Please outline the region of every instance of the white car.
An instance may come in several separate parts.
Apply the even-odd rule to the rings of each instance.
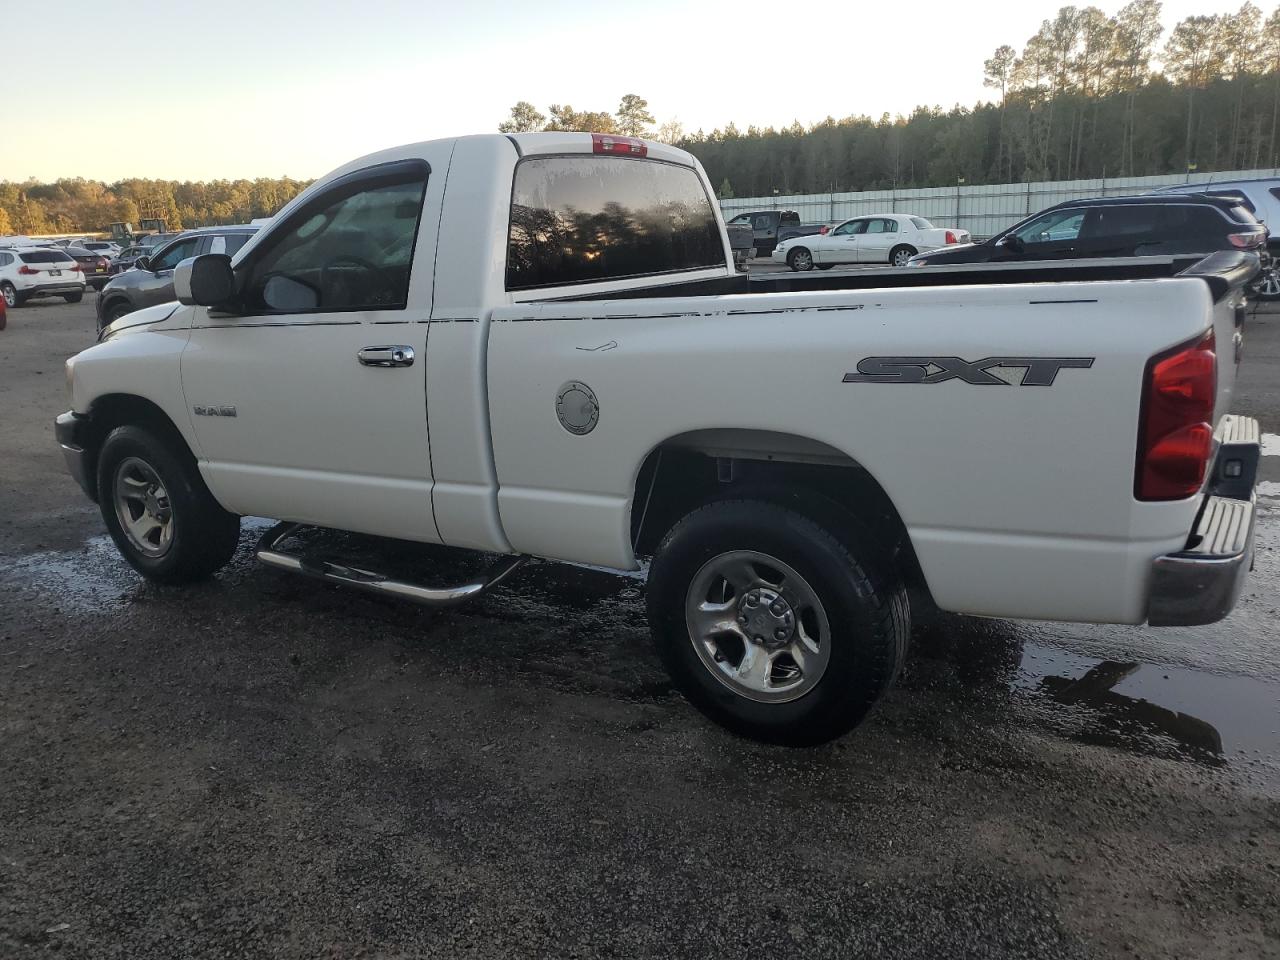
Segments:
[[[110,241],[86,240],[74,244],[101,256],[111,258],[119,255],[122,249],[117,243]]]
[[[891,213],[862,216],[844,221],[826,233],[793,238],[779,243],[772,253],[774,262],[784,263],[796,271],[807,271],[816,266],[824,269],[838,264],[869,263],[903,266],[918,253],[933,251],[943,246],[970,242],[970,233],[964,230],[934,227],[930,221],[918,216]]]
[[[1222,250],[1190,269],[1169,257],[1135,280],[1129,264],[973,265],[937,273],[861,271],[833,277],[738,274],[711,185],[695,157],[670,145],[604,134],[549,132],[461,137],[397,147],[350,163],[304,190],[235,254],[194,255],[173,267],[175,299],[120,317],[66,366],[72,409],[56,419],[56,439],[125,559],[152,581],[174,584],[212,575],[239,549],[241,516],[277,518],[256,551],[267,566],[438,608],[480,595],[531,556],[637,571],[647,562],[649,623],[668,668],[693,703],[738,732],[776,742],[816,743],[850,730],[894,681],[910,634],[909,586],[942,610],[995,617],[1195,625],[1225,617],[1249,573],[1260,444],[1257,420],[1228,416],[1243,338],[1244,288],[1259,267],[1253,254]],[[414,583],[288,544],[302,524],[504,555],[483,578],[458,570],[451,583]]]
[[[0,293],[8,307],[17,307],[33,297],[60,296],[69,303],[80,302],[87,284],[80,264],[63,249],[48,247],[27,247],[0,250]]]

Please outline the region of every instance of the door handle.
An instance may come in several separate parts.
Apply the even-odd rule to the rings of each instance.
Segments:
[[[409,345],[375,345],[365,347],[358,351],[357,358],[362,365],[377,367],[407,367],[413,365],[415,358],[415,350]]]

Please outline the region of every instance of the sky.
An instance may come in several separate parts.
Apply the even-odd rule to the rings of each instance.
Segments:
[[[917,105],[971,105],[992,95],[982,86],[982,62],[1003,42],[1018,48],[1062,5],[1058,0],[907,0],[890,4],[868,0],[691,2],[687,0],[510,2],[410,0],[228,0],[200,5],[168,0],[131,0],[125,6],[66,0],[58,4],[59,35],[5,45],[5,74],[15,101],[40,91],[30,108],[42,123],[9,122],[0,127],[0,181],[81,177],[110,181],[128,177],[198,180],[288,176],[307,180],[376,149],[428,139],[494,131],[517,100],[612,112],[626,92],[645,96],[658,123],[677,118],[687,130],[815,123],[829,116],[907,114]],[[1232,11],[1240,0],[1164,0],[1166,28],[1186,15]],[[65,107],[46,114],[50,87],[64,92]],[[7,9],[30,11],[30,0],[0,0],[0,23]],[[1098,3],[1110,15],[1124,0]]]

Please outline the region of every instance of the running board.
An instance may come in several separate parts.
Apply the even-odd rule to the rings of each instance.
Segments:
[[[521,555],[504,559],[479,578],[459,585],[447,587],[431,587],[394,579],[375,572],[318,559],[311,559],[276,549],[278,544],[299,530],[304,525],[285,522],[272,527],[260,539],[255,550],[257,560],[268,566],[356,589],[410,601],[430,607],[448,607],[461,604],[480,596],[505,579],[528,559]]]

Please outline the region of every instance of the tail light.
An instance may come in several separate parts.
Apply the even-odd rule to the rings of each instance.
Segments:
[[[1217,389],[1217,362],[1214,333],[1211,329],[1207,335],[1152,358],[1146,367],[1140,420],[1135,495],[1138,500],[1157,501],[1182,499],[1194,495],[1201,487],[1213,449],[1213,429],[1211,425]]]
[[[19,268],[18,272],[19,274],[28,276],[37,275],[39,271],[25,264]]]
[[[83,271],[83,266],[78,262],[74,262],[69,269],[73,272],[79,272]]]
[[[647,157],[647,145],[642,141],[636,138],[602,134],[592,134],[593,148],[593,153],[600,154],[623,155],[637,157]]]
[[[1262,246],[1265,241],[1266,235],[1265,230],[1259,230],[1227,234],[1229,241],[1235,248],[1248,250],[1256,249]]]
[[[826,225],[824,225],[819,228],[818,234],[822,235],[826,235],[829,231],[830,228]]]
[[[945,244],[949,245],[956,244],[960,242],[958,235],[955,231],[947,230],[945,233]]]

